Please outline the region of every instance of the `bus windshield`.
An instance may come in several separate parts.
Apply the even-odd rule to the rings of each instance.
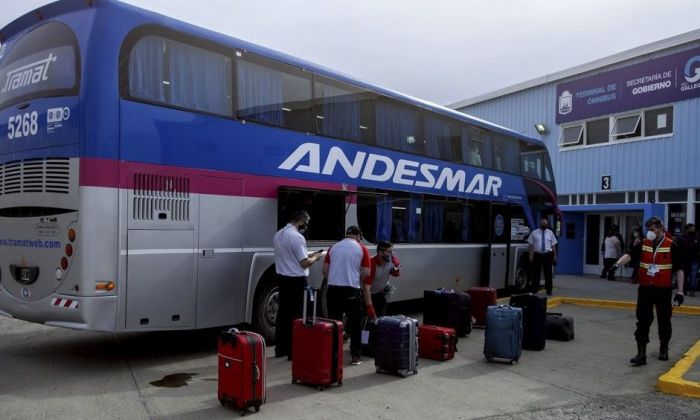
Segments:
[[[79,56],[77,42],[73,33],[66,25],[55,22],[50,22],[32,30],[14,43],[10,42],[6,47],[7,52],[4,57],[0,57],[0,108],[17,103],[40,97],[60,96],[77,94],[79,82]]]
[[[542,182],[554,190],[554,178],[550,160],[547,150],[545,147],[537,145],[527,145],[526,150],[521,154],[522,160],[522,175],[526,177],[533,178]]]

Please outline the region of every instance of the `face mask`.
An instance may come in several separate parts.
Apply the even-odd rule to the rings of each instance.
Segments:
[[[656,235],[653,231],[649,230],[648,232],[647,230],[646,238],[651,241],[654,241],[656,239]]]
[[[546,225],[540,225],[540,227],[542,230],[546,230],[548,226]]]
[[[634,238],[638,238],[638,233],[636,232],[634,232],[633,235]]]
[[[307,229],[307,225],[305,224],[303,224],[298,227],[298,229],[299,233],[303,235],[304,235]]]
[[[389,255],[386,255],[382,256],[382,258],[385,262],[389,262],[391,260],[391,256]]]

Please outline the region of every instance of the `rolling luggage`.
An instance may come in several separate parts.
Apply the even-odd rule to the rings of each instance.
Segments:
[[[466,290],[471,299],[471,314],[473,322],[473,326],[478,327],[484,327],[485,323],[486,308],[489,306],[496,305],[497,301],[497,294],[496,289],[487,287],[473,287]]]
[[[419,325],[418,329],[419,343],[419,357],[428,359],[444,361],[452,359],[457,349],[456,345],[458,339],[455,332],[452,328],[443,327],[431,325]]]
[[[257,412],[265,401],[266,397],[266,347],[264,339],[261,335],[251,332],[241,331],[234,328],[227,331],[221,331],[218,342],[218,398],[222,405],[232,405],[243,413],[251,407]]]
[[[565,316],[561,313],[548,313],[546,315],[546,339],[549,339],[563,341],[568,341],[574,339],[574,322],[573,317]]]
[[[522,308],[523,314],[523,349],[539,351],[545,349],[546,337],[546,332],[545,327],[546,321],[547,299],[545,296],[528,293],[527,294],[515,295],[511,297],[510,302],[511,306]]]
[[[496,358],[509,360],[513,364],[517,363],[521,354],[523,333],[522,324],[522,309],[514,307],[506,306],[488,306],[486,314],[485,335],[484,352],[485,360],[489,362]]]
[[[423,324],[434,325],[452,328],[456,331],[457,335],[461,337],[465,336],[471,332],[471,301],[470,297],[467,293],[451,289],[442,288],[433,290],[424,290],[424,305]]]
[[[418,321],[401,315],[395,316],[386,316],[378,318],[375,332],[374,347],[375,366],[378,373],[391,373],[406,377],[411,374],[417,373],[418,357]]]
[[[343,324],[339,321],[321,318],[316,319],[316,311],[317,305],[313,304],[313,316],[311,320],[307,319],[307,293],[311,296],[308,300],[315,301],[317,293],[315,289],[307,287],[304,293],[303,318],[294,320],[292,334],[292,383],[299,382],[316,386],[322,391],[326,386],[336,383],[341,387],[343,376]]]

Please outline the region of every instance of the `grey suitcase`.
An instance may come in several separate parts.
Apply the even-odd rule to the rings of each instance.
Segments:
[[[513,364],[517,363],[520,357],[522,349],[523,331],[522,321],[523,317],[522,308],[498,305],[500,306],[489,306],[486,313],[485,334],[484,355],[486,361],[491,361],[496,358],[508,360]]]
[[[375,366],[378,373],[390,373],[397,374],[403,377],[417,373],[418,357],[418,321],[402,315],[386,316],[378,318],[375,330],[373,343],[374,347]]]

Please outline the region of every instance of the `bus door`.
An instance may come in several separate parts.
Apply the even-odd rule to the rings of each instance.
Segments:
[[[489,256],[489,277],[487,286],[498,289],[506,287],[509,269],[508,264],[510,253],[510,236],[511,231],[510,222],[510,207],[508,204],[496,203],[492,203],[490,214],[490,233]]]
[[[243,195],[244,181],[237,179],[224,177],[202,176],[204,181],[215,194],[200,194],[198,218],[198,243],[196,328],[205,328],[236,323],[245,319],[245,306],[248,290],[248,275],[244,275],[243,229],[255,230],[252,226],[247,226],[243,219]]]

